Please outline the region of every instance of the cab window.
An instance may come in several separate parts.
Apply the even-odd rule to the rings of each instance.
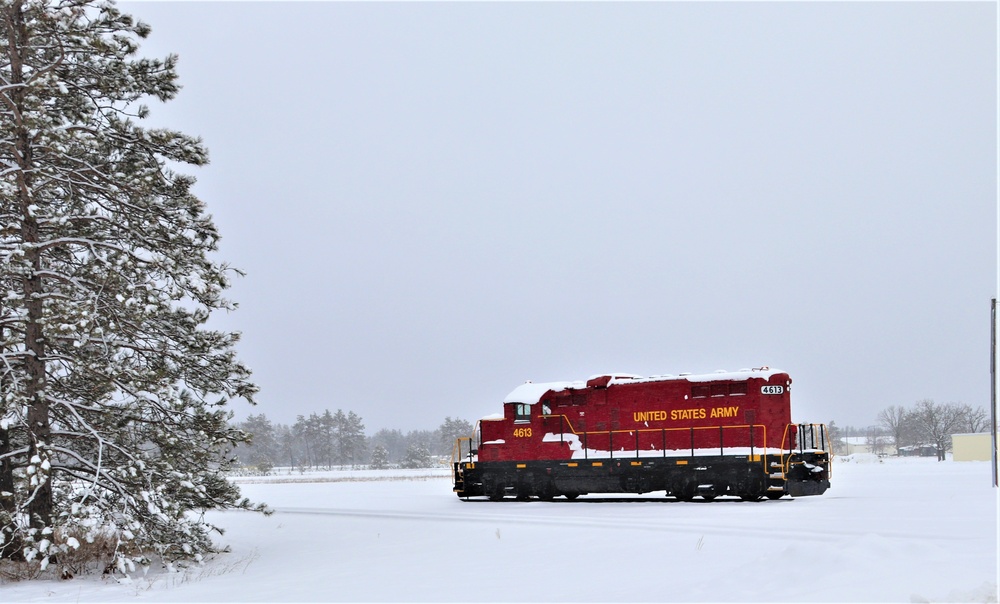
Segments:
[[[517,403],[515,406],[515,421],[520,422],[525,422],[530,421],[531,409],[530,405],[521,403]]]

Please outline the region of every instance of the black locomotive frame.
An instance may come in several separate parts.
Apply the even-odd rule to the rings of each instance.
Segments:
[[[609,457],[558,460],[478,461],[471,437],[457,440],[452,464],[454,491],[460,498],[484,497],[497,501],[508,497],[523,500],[534,498],[549,500],[562,496],[572,500],[583,494],[600,493],[645,493],[663,491],[679,500],[689,501],[698,496],[707,501],[720,496],[735,496],[747,501],[778,499],[785,495],[796,497],[823,494],[830,486],[830,456],[827,448],[784,451],[776,453],[765,450],[747,455],[729,454],[709,455],[669,456]],[[798,430],[814,425],[798,425]]]

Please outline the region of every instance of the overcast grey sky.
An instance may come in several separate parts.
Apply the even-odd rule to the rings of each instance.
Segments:
[[[472,420],[500,410],[501,398],[523,381],[573,380],[613,371],[650,375],[770,365],[793,375],[793,419],[868,426],[886,405],[911,405],[920,399],[989,405],[989,301],[996,291],[997,110],[996,3],[122,3],[154,28],[143,55],[179,54],[182,91],[175,102],[152,106],[155,120],[205,139],[213,163],[192,173],[223,235],[221,257],[247,272],[230,293],[242,308],[215,324],[244,332],[240,350],[262,389],[257,409],[236,404],[237,416],[261,412],[284,424],[301,414],[339,408],[360,413],[371,433],[380,428],[435,428],[446,415]]]

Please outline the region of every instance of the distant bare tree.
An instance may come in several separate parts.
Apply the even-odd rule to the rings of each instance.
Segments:
[[[959,406],[961,417],[960,424],[957,430],[961,433],[977,433],[989,431],[990,421],[989,415],[983,407],[973,408],[967,404]]]
[[[962,408],[958,405],[949,403],[938,404],[928,398],[917,403],[912,414],[912,420],[917,431],[924,441],[934,444],[937,450],[938,461],[944,461],[946,451],[950,448],[951,442],[950,436],[959,431],[963,418]]]
[[[883,429],[879,426],[870,426],[865,436],[866,440],[866,444],[870,452],[874,454],[881,455],[884,453],[886,441]]]
[[[841,455],[846,454],[846,445],[843,439],[844,435],[840,427],[836,425],[835,420],[830,420],[827,425],[829,432],[829,438],[832,444],[834,455]]]
[[[892,438],[892,443],[897,452],[903,444],[903,437],[907,430],[907,421],[908,411],[902,406],[891,405],[878,413],[877,420],[879,425],[886,430],[887,434]]]

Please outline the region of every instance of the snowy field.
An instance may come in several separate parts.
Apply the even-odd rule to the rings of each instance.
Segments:
[[[446,471],[340,472],[239,479],[247,495],[276,509],[270,518],[245,512],[212,513],[211,519],[228,529],[221,542],[231,546],[231,553],[214,557],[203,566],[169,574],[152,570],[122,582],[91,576],[72,580],[11,583],[0,586],[0,602],[232,602],[331,601],[594,602],[997,602],[997,493],[990,485],[990,463],[938,461],[931,459],[878,459],[868,456],[836,459],[832,488],[824,496],[755,503],[728,501],[678,503],[658,493],[610,502],[591,496],[572,502],[463,502],[452,494]]]

